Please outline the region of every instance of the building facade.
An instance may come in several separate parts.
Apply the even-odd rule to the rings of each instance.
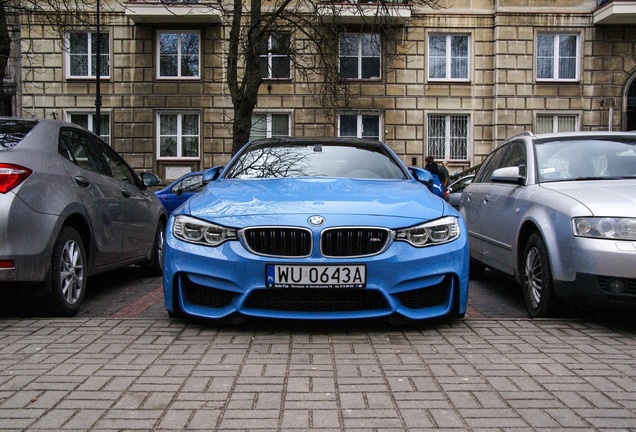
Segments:
[[[340,75],[356,81],[357,96],[345,110],[321,108],[304,83],[297,80],[287,57],[275,47],[290,43],[288,35],[270,37],[268,53],[261,57],[264,77],[253,121],[252,136],[362,136],[380,139],[388,143],[408,165],[422,166],[428,153],[445,162],[452,174],[476,165],[502,140],[524,130],[539,132],[579,130],[636,130],[636,0],[451,0],[445,8],[416,11],[403,16],[402,36],[395,44],[396,55],[385,59],[377,44],[387,43],[374,33],[352,32],[340,36]],[[14,115],[66,119],[96,130],[96,79],[98,62],[101,99],[99,133],[138,171],[152,171],[167,180],[189,171],[225,164],[231,156],[232,104],[226,83],[225,56],[229,32],[217,10],[206,6],[207,1],[189,2],[186,13],[181,5],[169,6],[154,1],[128,0],[122,6],[102,7],[100,17],[100,62],[97,58],[96,28],[79,26],[60,41],[59,35],[27,16],[20,17],[20,75],[16,89]]]

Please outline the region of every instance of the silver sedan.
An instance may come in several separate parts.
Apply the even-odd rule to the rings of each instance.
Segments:
[[[522,286],[526,305],[531,317],[546,317],[558,314],[563,303],[598,307],[619,307],[636,308],[636,133],[580,132],[539,135],[524,133],[510,138],[495,149],[486,159],[472,182],[462,194],[460,208],[468,226],[472,275],[477,277],[488,267],[515,277]]]
[[[161,275],[162,249],[166,216],[162,204],[147,187],[157,184],[159,180],[154,174],[144,173],[139,177],[114,150],[94,134],[70,123],[51,120],[0,118],[0,289],[15,289],[17,294],[43,292],[59,315],[71,316],[77,313],[85,293],[87,277],[101,272],[133,264],[141,264],[152,274]]]

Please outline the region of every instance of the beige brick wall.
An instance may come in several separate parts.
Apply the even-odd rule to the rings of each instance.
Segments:
[[[579,114],[581,130],[607,129],[609,101],[602,109],[600,100],[614,101],[616,108],[623,106],[624,87],[636,73],[636,33],[633,28],[593,26],[591,13],[596,3],[590,0],[452,0],[448,8],[416,14],[403,34],[404,41],[393,41],[398,57],[384,64],[382,81],[356,84],[351,110],[379,112],[382,116],[382,137],[409,165],[414,158],[421,167],[426,152],[427,114],[440,112],[468,114],[470,118],[470,141],[469,160],[452,162],[451,173],[479,163],[498,142],[515,133],[533,129],[536,114],[561,112]],[[191,109],[201,115],[201,161],[192,165],[197,169],[226,163],[230,156],[232,105],[225,82],[223,28],[212,25],[187,26],[201,30],[203,38],[202,80],[156,80],[155,61],[156,27],[134,24],[121,13],[103,13],[102,26],[108,31],[111,44],[110,79],[102,81],[103,111],[111,114],[111,143],[136,169],[160,172],[163,165],[156,158],[156,114],[164,109]],[[63,118],[66,111],[76,109],[93,110],[95,85],[92,80],[66,80],[62,49],[55,34],[33,24],[22,30],[23,61],[21,97],[22,115]],[[300,80],[262,85],[258,111],[272,110],[291,113],[293,136],[332,136],[336,135],[337,113],[320,107]],[[570,83],[537,82],[534,53],[537,32],[573,32],[580,35],[582,54],[579,81]],[[427,37],[432,32],[470,34],[470,80],[466,82],[430,82],[427,77]],[[613,122],[616,129],[621,129],[621,109],[616,109]]]

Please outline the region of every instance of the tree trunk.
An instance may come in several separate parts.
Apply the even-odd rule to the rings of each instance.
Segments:
[[[261,24],[261,0],[251,0],[249,25],[246,39],[245,39],[243,72],[242,79],[238,82],[238,61],[239,57],[242,4],[241,0],[234,0],[233,20],[230,32],[230,49],[228,57],[228,84],[230,88],[234,111],[232,155],[236,153],[241,147],[249,141],[251,129],[252,115],[258,100],[258,90],[262,82],[259,70],[259,58],[261,42],[265,36]]]

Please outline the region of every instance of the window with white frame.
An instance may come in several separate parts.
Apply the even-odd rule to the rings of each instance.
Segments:
[[[195,113],[184,113],[166,112],[157,115],[158,158],[199,158],[200,128],[199,114]]]
[[[95,133],[97,129],[97,115],[94,113],[67,113],[66,117],[67,121],[78,125]],[[108,114],[100,113],[100,128],[99,135],[107,144],[111,145],[110,137],[110,115]]]
[[[427,155],[432,155],[435,159],[446,160],[468,160],[469,128],[469,116],[462,114],[430,114],[428,120]]]
[[[199,78],[200,74],[200,33],[197,31],[159,31],[157,34],[158,53],[157,60],[157,72],[159,78]]]
[[[469,45],[470,40],[469,35],[455,34],[430,34],[428,42],[428,75],[430,80],[468,80],[469,76],[469,56],[470,52]]]
[[[290,79],[290,59],[289,55],[290,45],[290,33],[277,33],[269,36],[262,44],[259,59],[259,67],[261,79]]]
[[[283,137],[290,136],[290,115],[286,113],[255,113],[252,117],[252,126],[250,135],[250,139],[255,139],[277,137]]]
[[[567,132],[573,132],[578,130],[578,116],[574,114],[538,114],[536,117],[536,122],[535,133],[544,133]]]
[[[381,76],[381,37],[379,34],[365,33],[344,33],[340,35],[339,43],[340,77],[347,79],[379,79]]]
[[[68,78],[92,78],[96,77],[97,69],[97,42],[98,38],[96,32],[72,32],[67,34],[67,43],[65,52],[66,72]],[[100,44],[100,55],[99,66],[100,78],[110,78],[109,60],[110,56],[109,43],[109,34],[105,32],[100,32],[99,38]]]
[[[381,118],[379,114],[367,113],[369,114],[363,114],[343,113],[338,116],[338,133],[340,137],[352,137],[373,139],[380,140],[380,124]]]
[[[537,34],[536,59],[536,72],[538,80],[566,80],[573,81],[578,79],[579,57],[578,53],[579,49],[578,35],[574,34]]]

